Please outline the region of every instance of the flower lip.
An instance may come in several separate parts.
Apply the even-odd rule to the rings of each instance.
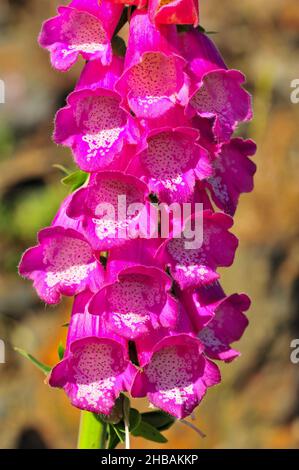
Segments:
[[[34,281],[34,285],[41,299],[50,304],[57,304],[61,299],[62,295],[73,296],[83,291],[88,288],[95,293],[102,284],[104,276],[103,269],[96,257],[85,237],[80,233],[70,228],[65,228],[58,226],[54,226],[41,230],[38,235],[38,245],[27,250],[22,257],[19,267],[19,271],[22,276]]]
[[[87,2],[84,0],[74,0],[67,6],[62,6],[58,7],[58,15],[46,21],[43,25],[39,38],[40,45],[50,51],[52,65],[57,69],[61,71],[68,71],[77,59],[80,53],[87,60],[100,58],[103,64],[109,64],[112,59],[112,50],[110,41],[121,14],[123,7],[106,0],[102,0],[100,5],[97,0],[91,0]]]

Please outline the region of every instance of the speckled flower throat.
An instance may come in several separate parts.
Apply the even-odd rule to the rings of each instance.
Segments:
[[[233,262],[238,243],[231,230],[240,195],[253,189],[253,178],[256,168],[251,158],[256,152],[255,142],[232,136],[238,125],[252,119],[251,97],[243,87],[246,78],[240,71],[228,69],[210,36],[199,25],[198,0],[72,0],[68,6],[59,6],[57,15],[44,23],[39,39],[40,45],[49,51],[53,67],[66,73],[81,55],[86,62],[74,90],[67,98],[65,107],[59,110],[55,119],[54,142],[70,148],[78,169],[65,179],[72,184],[71,194],[63,202],[51,226],[39,231],[37,246],[26,250],[19,267],[20,275],[32,280],[40,298],[48,304],[57,304],[65,296],[74,297],[66,346],[58,362],[48,373],[49,386],[63,388],[73,406],[93,414],[102,427],[101,447],[113,448],[123,440],[128,444],[128,433],[165,443],[161,431],[192,414],[210,387],[220,383],[221,379],[217,361],[230,362],[240,354],[230,344],[240,339],[248,323],[245,313],[251,302],[245,294],[225,294],[220,283],[219,267],[229,267]],[[203,240],[200,247],[187,248],[184,230],[177,237],[175,223],[171,217],[171,204],[190,204],[190,222],[197,216],[198,204],[202,207]],[[141,205],[145,216],[164,205],[171,221],[169,233],[153,237],[149,232],[134,231],[138,224],[137,213]],[[142,414],[130,406],[129,397],[146,397],[154,411]],[[120,211],[119,196],[136,209],[116,221],[115,213]],[[127,43],[118,35],[125,22],[129,22],[129,35]],[[129,228],[131,236],[120,237],[118,232]],[[150,418],[155,415],[161,426],[154,425]]]

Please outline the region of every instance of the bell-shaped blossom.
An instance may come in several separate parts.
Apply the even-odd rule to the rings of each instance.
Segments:
[[[238,243],[237,239],[229,230],[233,224],[233,220],[229,216],[222,213],[215,213],[208,210],[196,214],[186,223],[181,237],[171,238],[164,242],[157,253],[157,258],[164,266],[168,266],[173,277],[182,289],[199,286],[212,283],[219,278],[219,274],[215,271],[218,267],[229,266],[232,264]]]
[[[143,147],[132,160],[127,170],[128,172],[145,179],[151,191],[156,194],[161,202],[171,203],[172,202],[187,202],[194,190],[196,176],[203,179],[212,174],[212,170],[208,154],[205,149],[199,146],[196,142],[199,136],[198,131],[192,128],[185,128],[174,129],[166,128],[150,132]]]
[[[238,123],[252,119],[251,99],[250,95],[242,87],[245,81],[245,76],[240,72],[236,70],[228,70],[213,42],[203,33],[195,30],[181,34],[182,54],[188,63],[188,70],[191,80],[190,97],[188,105],[186,109],[187,115],[191,117],[197,114],[201,117],[208,118],[213,120],[213,132],[218,142],[225,142],[229,140]]]
[[[228,143],[222,145],[219,152],[215,157],[212,164],[214,173],[213,176],[209,177],[206,184],[210,191],[213,199],[219,208],[233,216],[236,210],[240,194],[252,191],[253,187],[253,178],[256,171],[256,166],[248,157],[253,156],[256,151],[256,144],[251,140],[244,140],[239,138],[235,138]]]
[[[123,60],[115,56],[111,65],[103,67],[99,61],[88,63],[83,71],[76,90],[67,97],[67,106],[61,109],[56,116],[54,138],[55,142],[71,148],[76,162],[81,169],[88,172],[93,172],[103,169],[120,169],[127,166],[130,156],[129,145],[124,148],[125,144],[133,143],[135,129],[132,118],[120,106],[120,97],[114,90],[114,85],[122,70]]]
[[[123,339],[114,334],[106,332],[102,325],[100,317],[90,315],[87,310],[87,305],[91,296],[90,292],[86,291],[75,298],[72,315],[68,332],[67,346],[63,360],[54,367],[49,378],[49,384],[53,387],[63,388],[74,406],[98,414],[110,414],[120,393],[129,390],[136,372],[135,368],[129,360],[127,344]]]
[[[19,267],[20,274],[24,277],[33,280],[35,289],[42,300],[49,304],[54,304],[60,301],[62,295],[73,296],[87,289],[95,292],[102,286],[104,275],[103,268],[96,258],[90,245],[80,233],[70,228],[66,229],[58,226],[53,226],[40,231],[38,237],[38,245],[27,250],[22,257]]]
[[[176,103],[185,104],[188,98],[188,90],[186,86],[186,76],[184,72],[185,61],[179,55],[177,51],[178,37],[175,26],[163,26],[157,27],[151,23],[146,10],[136,10],[131,18],[129,39],[125,62],[125,70],[116,87],[123,98],[123,105],[128,107],[139,118],[146,118],[150,119],[160,117],[172,108]]]
[[[233,294],[233,295],[226,297],[215,303],[214,308],[214,317],[200,332],[198,336],[205,347],[205,353],[213,359],[218,359],[227,362],[231,361],[241,354],[230,346],[233,342],[240,340],[248,324],[248,318],[242,313],[249,309],[250,305],[250,299],[244,294]]]
[[[112,172],[108,171],[95,174],[89,185],[80,189],[74,194],[67,210],[68,217],[82,220],[82,229],[87,239],[95,250],[104,251],[115,246],[123,245],[128,240],[142,235],[144,222],[144,237],[147,233],[147,214],[149,207],[147,199],[149,192],[146,184],[133,176],[118,172]]]
[[[149,15],[152,21],[158,24],[189,24],[197,26],[199,21],[199,0],[149,0]]]
[[[204,347],[200,340],[188,334],[182,334],[166,337],[152,347],[151,358],[147,364],[142,364],[142,370],[137,373],[131,389],[131,393],[133,397],[142,397],[146,396],[153,405],[176,417],[176,418],[181,419],[191,414],[195,407],[200,403],[206,392],[208,387],[218,384],[220,381],[220,372],[216,365],[205,357],[203,353]]]
[[[58,9],[58,15],[46,21],[43,25],[39,38],[39,44],[50,51],[52,66],[61,71],[67,71],[76,61],[80,53],[85,60],[100,59],[103,64],[110,64],[112,57],[112,48],[110,42],[122,12],[123,6],[106,0],[72,0],[68,6],[60,6]]]
[[[158,268],[142,266],[136,266],[125,269],[119,273],[117,282],[104,286],[92,299],[89,308],[90,313],[102,316],[108,328],[127,339],[133,340],[149,334],[156,329],[163,327],[168,328],[174,327],[177,320],[178,308],[176,300],[169,293],[171,286],[171,280],[167,274]]]

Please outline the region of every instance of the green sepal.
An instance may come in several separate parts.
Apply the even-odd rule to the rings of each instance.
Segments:
[[[58,347],[57,353],[58,353],[59,360],[62,360],[64,356],[65,350],[65,348],[61,342],[60,343]]]
[[[79,188],[86,182],[89,175],[89,174],[81,170],[77,170],[73,172],[66,176],[61,180],[62,184],[67,185],[65,186],[70,186],[71,192],[72,192]]]
[[[160,431],[164,431],[168,429],[174,424],[175,424],[176,420],[174,417],[162,411],[152,411],[148,412],[142,413],[142,420],[155,428]]]

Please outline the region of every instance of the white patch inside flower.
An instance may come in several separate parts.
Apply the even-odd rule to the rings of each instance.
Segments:
[[[107,35],[100,22],[97,18],[85,12],[72,11],[69,15],[68,21],[63,22],[61,30],[64,40],[67,44],[67,48],[62,49],[62,53],[65,58],[74,52],[82,52],[91,54],[104,51],[107,47]]]
[[[85,346],[83,350],[78,351],[75,355],[78,361],[74,368],[74,377],[77,388],[76,399],[82,406],[87,405],[102,411],[100,412],[110,411],[111,405],[113,404],[116,393],[115,386],[116,380],[116,376],[120,374],[124,367],[124,363],[123,358],[120,352],[115,349],[112,345],[97,343],[99,344],[89,344]]]
[[[87,143],[88,147],[86,158],[88,162],[93,158],[98,156],[107,159],[110,155],[110,162],[112,159],[111,150],[115,143],[121,138],[126,122],[124,111],[120,108],[118,99],[110,96],[90,96],[83,99],[79,100],[76,106],[75,113],[76,121],[78,126],[83,127],[82,141]],[[120,146],[123,144],[119,142]]]
[[[54,238],[47,243],[43,251],[43,261],[46,265],[46,283],[49,287],[53,287],[59,283],[68,286],[79,283],[88,277],[88,276],[97,266],[96,261],[93,261],[93,255],[90,247],[85,241],[69,237],[60,237],[58,238]]]
[[[158,392],[158,396],[161,401],[165,403],[173,402],[177,405],[182,405],[187,402],[191,404],[197,399],[194,396],[194,372],[196,369],[196,363],[198,359],[198,355],[192,350],[187,352],[176,346],[170,346],[155,353],[146,369],[146,373],[149,380],[155,387]]]

